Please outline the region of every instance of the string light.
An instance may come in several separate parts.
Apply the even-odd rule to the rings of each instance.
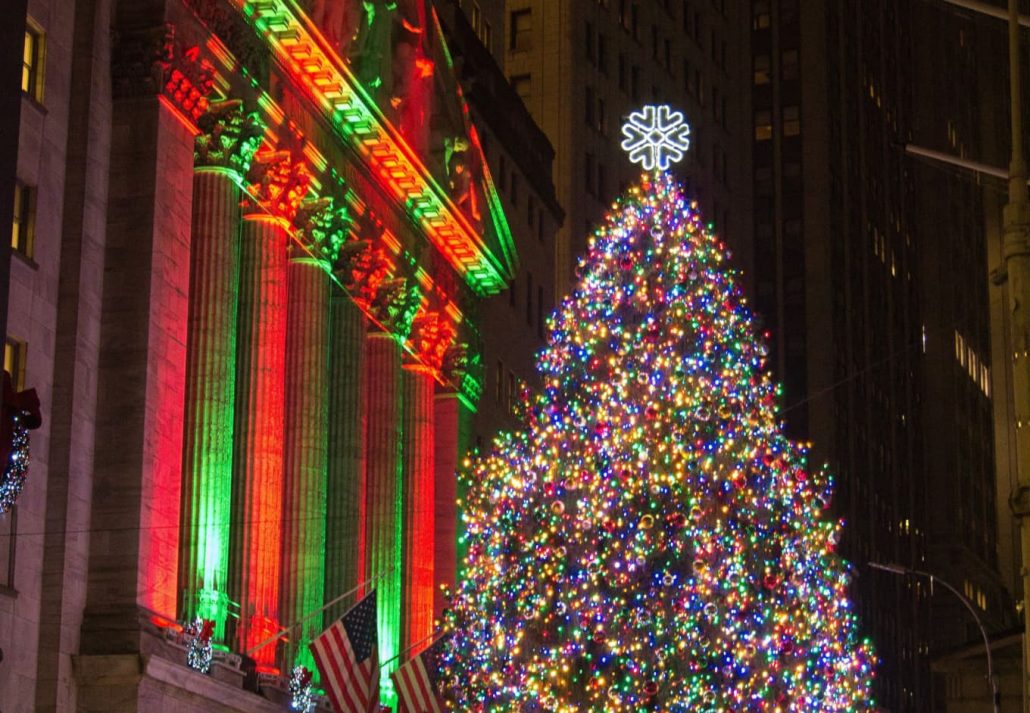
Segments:
[[[754,333],[751,314],[727,263],[727,252],[670,174],[645,174],[592,238],[576,290],[551,320],[548,344],[538,359],[545,390],[526,411],[523,431],[497,437],[492,453],[465,465],[468,495],[462,505],[467,553],[464,576],[447,612],[446,627],[454,633],[442,676],[451,709],[471,712],[786,711],[870,711],[874,656],[869,642],[859,640],[847,590],[850,567],[834,552],[842,524],[825,519],[832,484],[827,472],[808,470],[805,448],[786,439],[776,419],[778,389],[765,370],[766,346]]]

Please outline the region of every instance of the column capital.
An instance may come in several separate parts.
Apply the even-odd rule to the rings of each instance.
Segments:
[[[375,298],[380,286],[390,273],[392,266],[383,248],[372,244],[369,240],[348,241],[341,246],[337,260],[334,264],[334,272],[354,300],[366,311]]]
[[[304,199],[300,204],[293,222],[297,239],[315,255],[326,260],[333,265],[337,263],[343,246],[349,236],[352,217],[347,206],[332,197],[327,196]]]
[[[215,70],[212,64],[200,57],[199,46],[187,46],[178,39],[175,24],[166,23],[161,26],[123,34],[119,37],[112,56],[112,93],[116,99],[141,96],[159,96],[165,99],[191,123],[195,123],[208,107],[208,96],[212,90]]]
[[[441,373],[448,351],[454,343],[457,331],[453,322],[442,315],[437,310],[421,309],[413,321],[410,336],[412,346],[415,356],[425,365],[435,373]]]
[[[405,339],[410,332],[413,320],[422,302],[421,287],[417,284],[410,284],[406,276],[382,280],[369,307],[372,317],[396,335]]]
[[[304,161],[297,158],[289,151],[265,148],[254,154],[246,179],[249,186],[249,194],[244,203],[244,210],[247,215],[259,212],[265,212],[276,218],[291,222],[296,215],[300,204],[307,193],[311,182],[311,175]]]
[[[262,140],[263,128],[256,112],[245,112],[242,100],[232,99],[210,103],[206,112],[196,120],[200,132],[195,139],[194,156],[195,168],[204,169],[222,168],[233,172],[240,178],[248,173],[252,159]]]

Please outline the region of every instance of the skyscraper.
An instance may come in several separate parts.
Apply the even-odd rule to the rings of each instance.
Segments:
[[[502,62],[509,80],[555,148],[554,180],[558,199],[567,216],[557,238],[556,283],[559,298],[568,291],[577,257],[583,253],[588,235],[618,192],[637,178],[637,170],[621,151],[621,124],[630,112],[647,103],[669,103],[684,113],[692,128],[689,158],[677,169],[722,237],[743,254],[748,249],[751,224],[748,176],[750,159],[746,149],[748,86],[740,80],[748,65],[746,20],[747,4],[739,0],[694,1],[668,0],[460,0],[468,17],[475,17]]]
[[[837,479],[836,508],[848,523],[841,549],[858,568],[856,592],[860,616],[883,659],[877,686],[879,704],[892,711],[930,710],[929,657],[979,634],[957,601],[931,595],[926,583],[867,570],[868,561],[891,562],[936,573],[963,590],[993,628],[1003,628],[1012,615],[997,572],[987,309],[987,274],[981,185],[906,156],[905,146],[915,140],[964,156],[978,152],[983,120],[976,108],[979,65],[986,50],[952,16],[928,3],[756,0],[751,6],[755,249],[753,267],[757,308],[772,336],[771,364],[784,385],[784,419],[795,437],[813,442],[813,460],[828,462]]]

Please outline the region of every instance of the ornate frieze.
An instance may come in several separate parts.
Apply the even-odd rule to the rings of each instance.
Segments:
[[[220,167],[230,169],[242,176],[247,175],[254,155],[262,142],[263,128],[256,112],[245,112],[242,100],[227,100],[211,103],[207,111],[196,120],[200,131],[195,140],[195,166],[200,167]]]
[[[112,91],[116,98],[153,95],[164,96],[186,115],[195,121],[205,112],[208,106],[207,98],[213,87],[214,67],[200,56],[199,47],[186,45],[177,39],[175,25],[167,23],[160,27],[123,35],[118,38],[112,58]]]

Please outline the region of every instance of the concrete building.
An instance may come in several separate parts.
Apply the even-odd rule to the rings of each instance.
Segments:
[[[958,602],[920,582],[865,568],[868,561],[891,562],[932,572],[958,586],[979,609],[992,630],[1004,630],[1015,615],[997,569],[988,298],[983,186],[905,155],[904,145],[913,142],[967,156],[978,154],[988,133],[978,102],[980,73],[999,59],[948,11],[929,3],[756,0],[752,6],[753,136],[756,306],[772,336],[771,364],[784,386],[784,419],[792,436],[813,442],[813,462],[828,462],[837,479],[836,508],[846,521],[842,551],[857,567],[857,611],[881,658],[877,687],[877,703],[890,711],[932,711],[944,692],[931,681],[930,656],[978,639],[980,633]]]
[[[482,87],[456,73],[449,39],[428,2],[355,3],[222,0],[28,1],[24,39],[20,124],[4,117],[19,132],[13,226],[5,366],[40,394],[45,422],[33,436],[30,478],[14,512],[0,517],[0,706],[6,711],[280,710],[283,670],[308,660],[305,644],[365,590],[379,591],[379,658],[386,662],[424,640],[444,603],[437,586],[456,578],[455,469],[464,454],[483,394],[484,348],[522,366],[539,335],[550,246],[561,216],[549,184],[550,148],[516,113],[492,117],[487,100],[512,101],[495,82]],[[214,621],[215,665],[211,677],[187,669],[180,626],[198,616]],[[520,279],[518,240],[528,244],[523,270],[540,270],[516,319],[483,303],[493,294],[507,307],[509,282]],[[531,222],[522,201],[502,196],[491,168],[509,155],[538,206]]]
[[[567,214],[558,236],[556,259],[558,297],[567,293],[573,283],[573,270],[591,232],[621,191],[637,179],[638,171],[621,150],[621,124],[630,112],[647,103],[668,103],[683,111],[693,130],[688,158],[677,169],[720,234],[737,252],[743,266],[750,244],[750,154],[738,149],[747,143],[750,94],[742,78],[748,67],[747,3],[740,0],[705,2],[650,0],[461,0],[461,5],[482,36],[487,36],[511,83],[555,148],[554,178],[558,201]]]

